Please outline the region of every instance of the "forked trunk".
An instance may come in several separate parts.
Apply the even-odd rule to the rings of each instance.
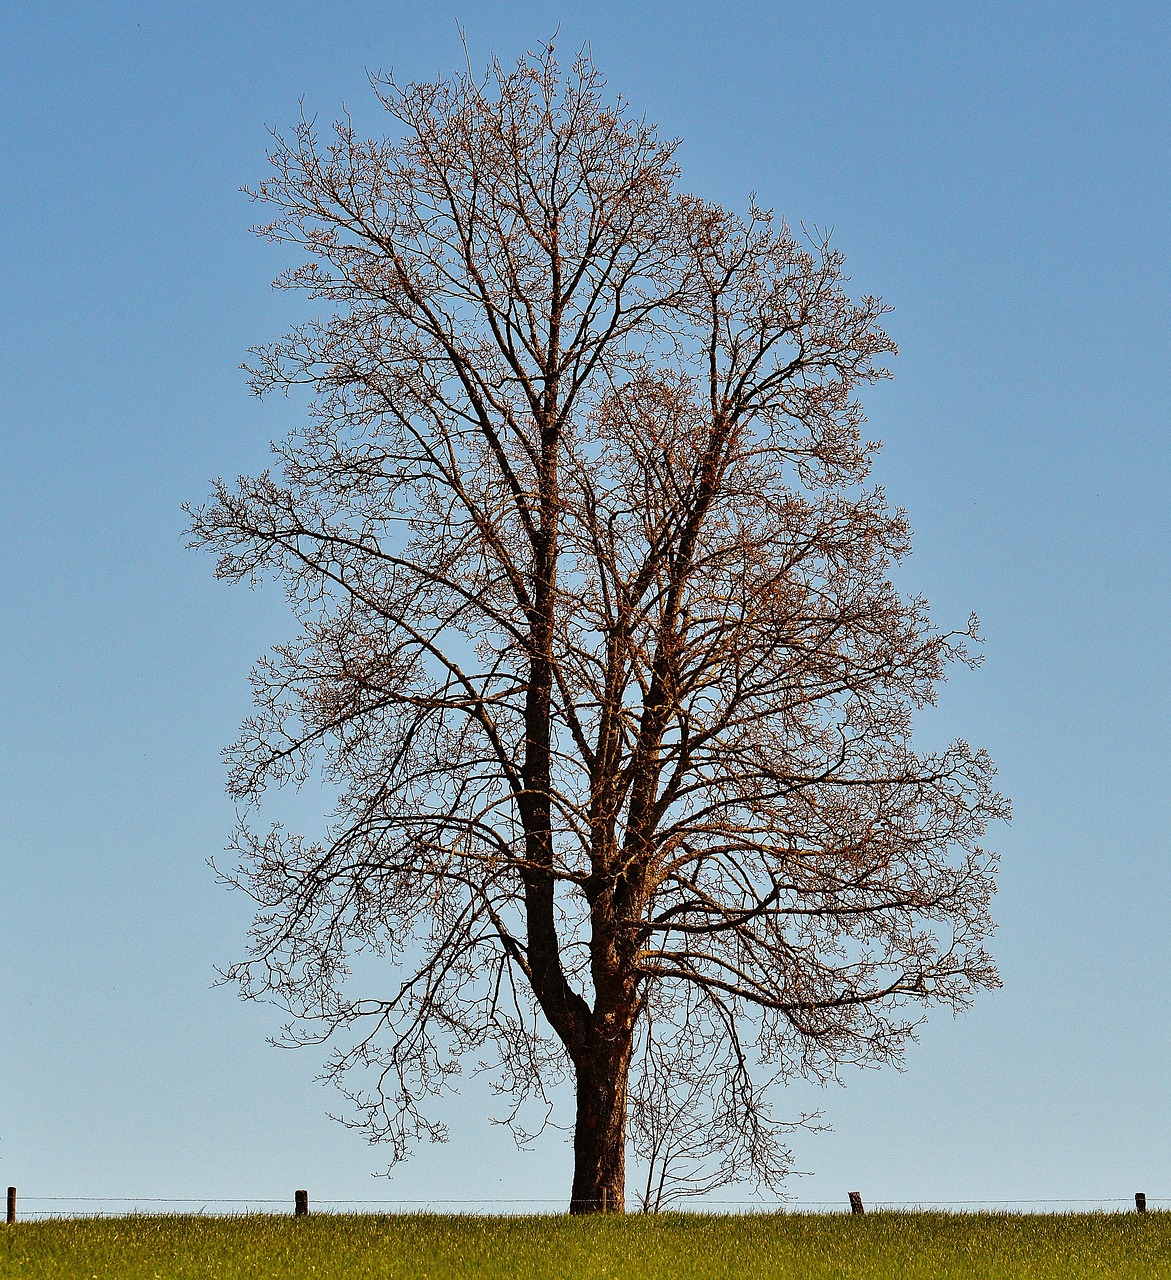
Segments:
[[[599,1035],[594,1037],[587,1053],[577,1068],[577,1106],[574,1145],[574,1175],[570,1207],[570,1214],[619,1213],[625,1212],[625,1155],[628,1075],[631,1057],[631,1040],[629,1034],[622,1034],[608,1041]]]

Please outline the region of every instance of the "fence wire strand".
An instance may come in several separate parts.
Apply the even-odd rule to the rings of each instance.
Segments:
[[[200,1216],[212,1207],[227,1206],[253,1208],[292,1205],[292,1197],[254,1197],[67,1196],[22,1194],[19,1201],[26,1219],[68,1215],[64,1207],[164,1205],[171,1206],[201,1206],[196,1210],[186,1210],[192,1216]],[[869,1212],[920,1210],[990,1210],[1032,1207],[1134,1205],[1134,1196],[1099,1198],[1024,1198],[993,1200],[940,1200],[928,1199],[876,1200],[866,1203]],[[565,1197],[548,1198],[524,1197],[341,1199],[310,1199],[315,1208],[436,1209],[443,1207],[510,1207],[565,1206]],[[848,1201],[844,1198],[832,1200],[791,1199],[774,1203],[739,1199],[706,1199],[701,1203],[695,1202],[683,1212],[703,1212],[706,1207],[729,1207],[775,1213],[836,1209],[849,1214]],[[1146,1205],[1171,1204],[1171,1197],[1146,1196]],[[31,1209],[27,1206],[58,1205],[63,1209]],[[100,1210],[91,1216],[105,1216]]]

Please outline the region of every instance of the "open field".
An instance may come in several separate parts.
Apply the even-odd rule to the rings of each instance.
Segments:
[[[226,1280],[270,1278],[461,1277],[621,1277],[633,1280],[688,1280],[711,1277],[889,1280],[1022,1277],[1171,1277],[1171,1213],[1143,1214],[1000,1214],[878,1213],[857,1219],[848,1215],[671,1216],[594,1219],[350,1215],[201,1217],[141,1217],[51,1220],[0,1227],[0,1277],[133,1280],[175,1277]]]

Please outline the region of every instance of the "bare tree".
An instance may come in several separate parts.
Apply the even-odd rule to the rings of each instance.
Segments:
[[[323,140],[310,119],[274,141],[271,175],[253,193],[273,214],[262,234],[306,256],[277,282],[323,303],[325,312],[254,355],[254,391],[307,386],[315,393],[307,424],[275,447],[279,470],[225,485],[192,514],[193,541],[219,552],[219,577],[281,579],[301,630],[254,669],[256,712],[231,752],[231,792],[245,803],[317,769],[339,796],[323,840],[241,826],[232,881],[259,903],[248,956],[229,971],[245,995],[283,1002],[293,1038],[334,1038],[328,1072],[351,1096],[359,1122],[399,1160],[417,1136],[443,1137],[425,1102],[448,1088],[466,1055],[490,1056],[518,1110],[564,1073],[576,1086],[572,1212],[624,1205],[630,1067],[641,1052],[644,1086],[654,1086],[656,1028],[685,1031],[677,1063],[707,1090],[708,1133],[738,1144],[736,1174],[772,1183],[786,1165],[755,1068],[776,1079],[896,1059],[930,1004],[959,1008],[999,979],[984,947],[995,862],[978,844],[989,820],[1006,814],[987,755],[960,742],[929,756],[911,748],[912,711],[930,701],[950,659],[970,662],[974,623],[960,635],[933,628],[924,601],[897,593],[889,569],[909,549],[906,519],[865,483],[875,446],[863,441],[856,393],[892,351],[877,298],[850,300],[839,255],[822,236],[799,238],[754,206],[745,218],[677,191],[674,146],[615,102],[584,55],[561,77],[551,47],[510,69],[423,85],[374,80],[393,136],[366,142],[345,119]],[[363,954],[383,958],[384,990],[356,993],[352,966]]]
[[[819,1132],[821,1112],[803,1113],[795,1120],[780,1122],[772,1116],[768,1094],[784,1071],[768,1073],[762,1081],[754,1080],[735,1024],[723,1036],[712,1035],[701,992],[692,987],[682,989],[678,1002],[651,1000],[644,1009],[636,1035],[635,1065],[630,1088],[629,1130],[631,1150],[645,1165],[645,1181],[636,1191],[641,1211],[654,1214],[680,1201],[710,1193],[729,1184],[752,1181],[758,1194],[766,1190],[777,1192],[793,1170],[792,1153],[782,1140],[796,1129]]]

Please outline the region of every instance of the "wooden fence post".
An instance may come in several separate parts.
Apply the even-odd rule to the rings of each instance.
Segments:
[[[604,1186],[601,1190],[601,1211],[604,1216],[608,1211],[608,1199],[607,1188]]]
[[[307,1190],[301,1189],[295,1190],[295,1216],[303,1216],[307,1215],[309,1211],[308,1204],[308,1194]]]
[[[1136,1212],[1143,1213],[1147,1212],[1146,1194],[1138,1191],[1135,1195],[1135,1200]]]
[[[863,1215],[865,1211],[861,1195],[859,1191],[852,1191],[848,1193],[851,1212],[856,1215]]]
[[[16,1222],[16,1212],[17,1190],[13,1185],[7,1188],[6,1221],[9,1225]]]

